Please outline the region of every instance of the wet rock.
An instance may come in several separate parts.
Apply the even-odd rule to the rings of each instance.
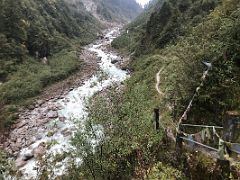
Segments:
[[[97,59],[97,63],[101,63],[102,57],[98,57]]]
[[[20,168],[26,165],[28,163],[21,158],[18,158],[16,161],[16,167],[19,168]]]
[[[64,122],[66,119],[66,117],[59,117],[59,121]]]
[[[50,118],[57,118],[58,117],[58,113],[56,111],[52,111],[52,110],[48,112],[47,117]]]
[[[38,136],[37,134],[35,138],[37,139],[35,140],[41,140],[42,139],[42,135],[38,134]]]
[[[33,158],[35,156],[31,153],[30,153],[23,155],[22,159],[23,161],[27,161]]]
[[[62,132],[61,130],[61,134],[65,137],[70,136],[72,134],[70,130],[68,128],[64,129]]]
[[[34,148],[33,151],[34,158],[42,157],[45,153],[46,151],[46,145],[43,141],[43,143],[40,143],[38,147]]]
[[[121,70],[126,71],[129,69],[126,67],[121,67]]]
[[[25,141],[26,146],[28,146],[32,145],[35,141],[35,139],[31,139],[27,141]]]
[[[112,64],[115,64],[119,61],[116,59],[112,60],[111,61]]]
[[[58,100],[64,99],[66,97],[62,96],[60,96],[59,95]]]

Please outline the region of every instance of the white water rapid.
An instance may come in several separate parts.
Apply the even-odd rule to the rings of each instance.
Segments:
[[[43,158],[50,158],[58,154],[61,154],[65,152],[70,152],[70,149],[73,148],[71,144],[71,139],[80,123],[83,124],[86,119],[87,115],[86,108],[86,103],[88,99],[98,92],[105,88],[110,86],[114,83],[120,83],[125,80],[128,76],[127,72],[120,69],[110,62],[120,58],[105,48],[110,45],[112,41],[119,33],[119,28],[113,28],[106,34],[103,40],[96,41],[95,45],[90,45],[85,47],[98,57],[101,72],[107,75],[105,79],[100,79],[97,74],[92,77],[84,82],[83,85],[70,91],[64,98],[55,103],[61,104],[61,108],[62,109],[58,110],[59,117],[64,117],[65,120],[63,121],[59,118],[53,119],[47,125],[47,129],[41,127],[37,130],[36,134],[41,134],[43,137],[36,141],[28,147],[21,150],[20,152],[20,156],[26,156],[26,154],[31,154],[34,148],[39,147],[42,143],[47,144],[52,144],[46,150],[46,152]],[[19,178],[25,180],[32,179],[37,179],[40,167],[39,162],[36,158],[30,158],[24,166],[19,169],[23,175]],[[65,158],[56,164],[53,169],[53,176],[48,178],[53,179],[56,177],[65,173],[67,169],[68,165],[68,158]],[[99,134],[103,134],[103,127],[98,126],[96,130]],[[6,179],[14,179],[16,178],[8,176]],[[77,159],[76,162],[80,163],[82,159]],[[53,130],[50,136],[48,131]]]

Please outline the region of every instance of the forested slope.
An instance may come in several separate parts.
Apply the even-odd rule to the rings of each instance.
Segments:
[[[0,80],[3,84],[0,86],[1,122],[1,127],[4,123],[6,125],[16,118],[16,106],[10,104],[15,104],[24,101],[28,98],[37,95],[43,88],[52,83],[66,77],[80,67],[79,60],[75,54],[79,46],[90,42],[95,38],[97,33],[101,27],[97,21],[90,13],[86,12],[82,3],[78,3],[73,9],[63,1],[49,1],[39,0],[35,1],[29,0],[20,1],[10,0],[1,0],[0,24]],[[44,57],[47,60],[47,66],[42,62]],[[75,42],[79,42],[77,46]]]
[[[200,155],[186,153],[182,164],[176,161],[173,147],[166,145],[167,141],[161,133],[154,132],[152,124],[152,116],[154,108],[159,108],[161,116],[161,126],[170,129],[174,132],[179,119],[182,115],[197,88],[201,83],[202,72],[208,68],[201,63],[204,61],[212,63],[212,68],[209,73],[204,84],[199,91],[187,116],[184,117],[184,123],[197,124],[218,125],[222,126],[222,122],[227,111],[239,111],[240,74],[239,57],[240,31],[239,27],[240,2],[236,0],[223,0],[219,1],[209,0],[196,0],[182,1],[168,0],[164,1],[159,0],[155,6],[140,16],[146,17],[144,21],[136,21],[129,25],[120,37],[113,41],[112,46],[132,55],[130,67],[133,71],[132,77],[128,81],[122,98],[116,100],[119,104],[114,112],[114,118],[110,118],[116,126],[114,129],[108,128],[112,138],[105,143],[115,150],[119,145],[121,150],[117,151],[119,164],[128,163],[132,170],[133,176],[142,176],[155,179],[168,178],[183,179],[187,176],[196,179],[219,179],[219,172],[210,170],[213,164],[210,159]],[[160,80],[159,87],[161,94],[156,91],[156,76],[158,72]],[[239,170],[233,170],[231,175],[234,180],[238,177]],[[105,122],[106,117],[94,119],[98,122]],[[124,131],[121,136],[115,132]],[[110,104],[111,109],[116,107]],[[113,95],[111,100],[117,97]],[[114,169],[119,173],[119,169]]]
[[[97,4],[97,13],[101,15],[104,18],[108,20],[114,21],[123,22],[129,21],[136,17],[142,10],[141,6],[134,1],[124,0],[95,0],[95,1]]]
[[[205,85],[199,94],[198,98],[194,101],[194,105],[190,114],[188,121],[207,123],[220,125],[222,122],[223,114],[228,110],[237,110],[239,107],[239,53],[238,49],[239,43],[239,2],[235,0],[227,1],[216,1],[212,0],[206,1],[197,0],[191,1],[178,1],[170,0],[165,2],[162,6],[157,7],[145,24],[141,26],[141,31],[137,30],[130,25],[128,35],[126,32],[112,43],[116,47],[121,49],[122,39],[125,39],[130,44],[130,51],[135,53],[132,63],[132,67],[136,72],[133,78],[138,78],[137,82],[145,82],[150,87],[154,87],[155,75],[162,66],[164,69],[161,75],[161,88],[165,95],[164,99],[163,107],[170,103],[173,108],[172,114],[174,122],[181,114],[193,94],[194,90],[200,82],[201,75],[205,67],[200,62],[207,61],[213,63],[213,69],[209,76]],[[141,40],[135,41],[134,36],[142,37]],[[162,4],[162,0],[158,2]],[[154,89],[151,88],[154,94]]]

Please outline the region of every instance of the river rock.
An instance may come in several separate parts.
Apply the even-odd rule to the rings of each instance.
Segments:
[[[44,102],[43,100],[38,100],[37,103],[40,107]]]
[[[116,59],[112,60],[111,61],[112,64],[115,64],[119,61]]]
[[[18,158],[16,161],[16,167],[19,168],[20,168],[26,165],[27,163],[27,161],[25,161],[21,158]]]
[[[10,147],[9,148],[5,148],[5,151],[9,154],[13,154],[13,152]]]
[[[35,156],[31,153],[26,153],[28,154],[24,154],[22,158],[23,161],[27,161],[33,158]]]
[[[16,142],[18,136],[17,135],[16,128],[10,135],[10,141],[15,142]]]
[[[39,134],[35,136],[36,140],[41,140],[42,139],[42,135],[40,134]]]
[[[36,125],[35,123],[36,127],[39,127],[47,123],[48,123],[49,120],[46,118],[41,118],[36,120]],[[51,116],[47,118],[55,118],[55,116],[53,115],[49,115]],[[57,118],[57,115],[56,116]],[[52,116],[54,117],[51,117]]]
[[[12,143],[11,145],[10,143],[10,147],[13,152],[19,151],[18,150],[21,148],[21,144],[19,143]]]
[[[40,143],[38,147],[34,148],[33,151],[34,158],[42,157],[45,153],[46,151],[46,145],[43,141],[43,143]]]
[[[25,120],[22,121],[16,124],[15,128],[19,129],[20,128],[21,128],[29,123]]]
[[[33,137],[32,139],[25,141],[25,145],[29,146],[33,144],[35,141],[35,139]]]
[[[61,134],[63,134],[64,138],[65,137],[69,136],[73,133],[67,128],[63,130],[62,129]]]
[[[34,110],[35,108],[35,106],[33,105],[31,105],[27,108],[30,110]]]
[[[64,122],[66,119],[66,117],[59,117],[59,121]]]
[[[52,110],[48,112],[47,117],[50,118],[57,118],[58,117],[58,113],[56,111],[52,111]]]
[[[3,146],[4,144],[4,147],[7,147],[11,144],[9,143],[11,142],[8,141],[4,142]]]
[[[28,126],[23,126],[23,127],[18,129],[17,132],[17,134],[16,134],[18,137],[16,138],[19,138],[19,134],[20,135],[26,135],[27,134]]]
[[[101,63],[101,59],[103,58],[99,57],[97,59],[97,63]]]

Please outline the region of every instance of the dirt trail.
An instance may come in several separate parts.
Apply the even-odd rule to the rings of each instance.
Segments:
[[[164,94],[160,89],[160,73],[163,71],[164,67],[162,67],[156,75],[156,83],[155,87],[157,91],[160,96],[164,96]]]

